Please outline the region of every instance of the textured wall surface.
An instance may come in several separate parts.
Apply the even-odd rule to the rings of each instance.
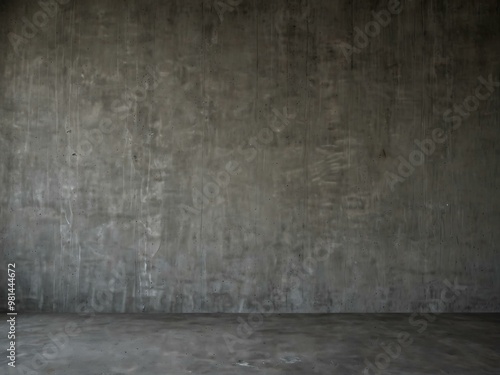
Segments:
[[[7,262],[16,262],[18,310],[72,312],[86,307],[109,312],[243,312],[260,310],[287,312],[322,312],[499,311],[500,282],[499,108],[500,98],[500,10],[498,1],[410,1],[398,3],[383,1],[148,0],[26,1],[3,1],[0,11],[0,200],[0,275],[6,275]],[[457,283],[453,303],[443,303],[442,286]],[[0,284],[1,307],[6,307],[6,282]]]

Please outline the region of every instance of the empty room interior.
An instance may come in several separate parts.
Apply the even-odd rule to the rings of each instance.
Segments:
[[[500,365],[500,0],[1,0],[0,5],[0,181],[0,375],[219,375],[223,374],[412,375],[499,375]]]

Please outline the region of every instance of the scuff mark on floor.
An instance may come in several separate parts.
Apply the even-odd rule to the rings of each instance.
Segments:
[[[240,361],[237,363],[235,364],[242,366],[242,367],[246,367],[257,368],[258,370],[258,367],[250,365],[248,362]]]
[[[286,356],[280,359],[287,364],[293,364],[299,362],[301,362],[301,359],[299,357],[293,356]]]

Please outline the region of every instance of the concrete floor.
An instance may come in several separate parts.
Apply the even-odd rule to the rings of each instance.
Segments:
[[[1,373],[16,374],[94,375],[127,374],[315,374],[375,374],[374,367],[377,360],[384,374],[412,375],[431,374],[475,375],[500,373],[500,314],[446,314],[410,317],[406,314],[255,315],[249,314],[200,315],[196,314],[147,315],[109,314],[90,316],[51,314],[24,314],[17,317],[16,333],[17,359],[15,370],[8,366],[4,355],[0,357]],[[2,347],[6,346],[6,332],[2,332]]]

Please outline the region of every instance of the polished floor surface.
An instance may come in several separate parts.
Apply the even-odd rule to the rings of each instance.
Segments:
[[[64,314],[19,314],[16,318],[16,369],[9,366],[5,355],[0,356],[0,374],[104,375],[133,374],[149,375],[170,374],[332,374],[364,374],[433,375],[444,374],[463,375],[500,374],[500,314],[448,314],[426,315],[392,314],[270,315],[248,314],[184,314],[156,315],[106,314],[91,316]],[[0,341],[3,353],[8,348],[6,324],[2,324]]]

